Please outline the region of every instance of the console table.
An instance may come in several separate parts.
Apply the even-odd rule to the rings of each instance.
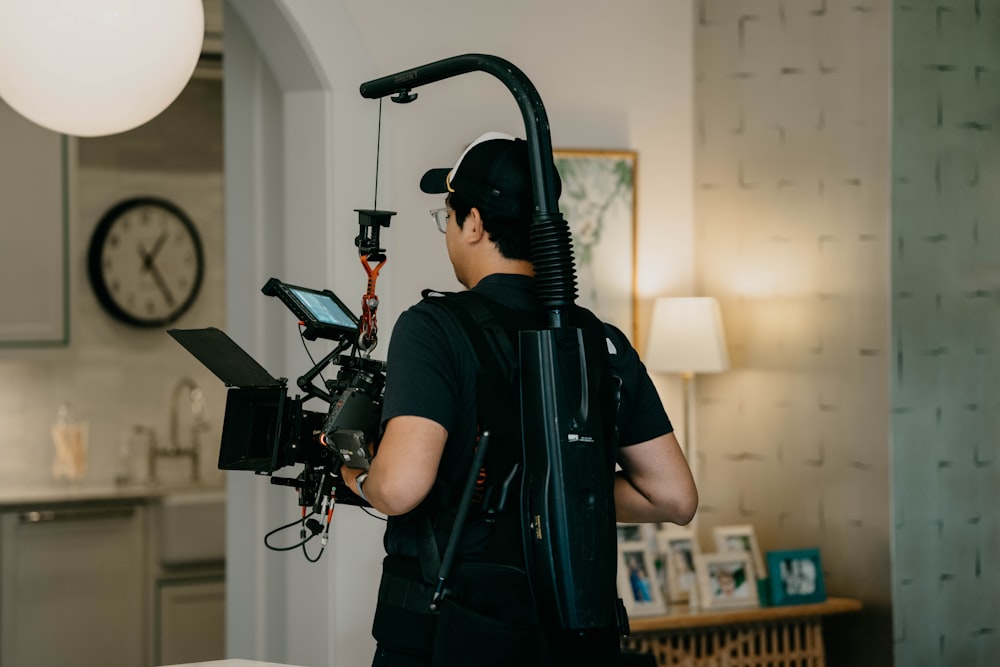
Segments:
[[[623,642],[624,648],[655,655],[657,665],[673,667],[755,667],[778,664],[788,667],[825,667],[825,654],[821,623],[824,616],[861,611],[861,601],[845,598],[829,598],[823,603],[742,609],[708,610],[691,610],[685,607],[674,608],[669,615],[630,619],[631,633]]]

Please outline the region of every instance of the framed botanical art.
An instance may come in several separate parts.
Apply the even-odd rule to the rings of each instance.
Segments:
[[[663,563],[665,564],[666,596],[670,603],[687,603],[692,607],[698,607],[698,590],[696,572],[696,558],[701,553],[694,529],[670,526],[659,530],[656,535],[657,550]]]
[[[576,303],[592,310],[603,320],[621,329],[638,349],[636,318],[635,254],[636,234],[636,181],[637,153],[625,150],[577,150],[555,149],[554,162],[563,184],[558,206],[571,231],[579,293]]]
[[[733,551],[750,553],[753,559],[756,575],[760,580],[769,576],[763,560],[753,526],[747,524],[743,525],[718,526],[712,529],[717,552]]]
[[[655,574],[655,559],[650,540],[649,526],[641,524],[620,524],[618,526],[618,591],[630,616],[641,616],[666,614],[666,604]]]
[[[771,604],[778,605],[800,604],[822,602],[826,600],[826,594],[819,550],[814,548],[794,550],[774,551],[767,552],[767,563],[770,583],[769,588]]]
[[[705,609],[729,608],[751,608],[760,606],[756,578],[751,554],[744,552],[719,552],[717,553],[703,554],[696,559],[696,572],[699,584],[700,602]]]

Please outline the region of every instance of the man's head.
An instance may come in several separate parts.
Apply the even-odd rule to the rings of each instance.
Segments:
[[[447,194],[447,206],[454,210],[457,223],[461,228],[473,208],[477,209],[489,238],[506,259],[530,261],[529,231],[535,207],[526,141],[498,132],[487,132],[471,143],[465,150],[452,168],[432,169],[425,173],[420,183],[421,191],[431,194]],[[558,196],[560,185],[558,174],[554,172]]]

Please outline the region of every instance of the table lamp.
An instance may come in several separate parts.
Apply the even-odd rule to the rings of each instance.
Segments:
[[[679,373],[682,380],[683,418],[682,447],[697,483],[695,449],[690,425],[694,374],[699,373],[714,373],[728,369],[728,357],[719,304],[714,297],[660,297],[655,302],[646,352],[645,361],[647,369],[653,372]]]

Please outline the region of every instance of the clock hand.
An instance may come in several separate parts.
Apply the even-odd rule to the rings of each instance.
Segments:
[[[151,263],[158,254],[166,241],[168,237],[167,231],[163,231],[156,241],[153,247],[148,254],[149,260]]]
[[[142,260],[142,271],[151,273],[155,283],[164,296],[166,302],[168,306],[173,307],[175,302],[172,293],[162,275],[154,263],[154,258],[156,254],[162,246],[166,236],[165,232],[157,241],[154,245],[153,250],[146,252],[142,244],[138,243],[137,248]]]
[[[137,243],[137,249],[141,259],[142,263],[141,270],[144,272],[149,271],[152,265],[152,260],[153,258],[151,253],[146,252],[142,244],[143,243]]]
[[[137,244],[138,250],[142,259],[142,270],[149,271],[153,266],[153,262],[168,238],[168,231],[163,231],[154,243],[152,249],[148,252],[146,252],[141,242]]]
[[[172,294],[164,279],[156,266],[152,262],[150,257],[150,261],[148,264],[148,269],[151,273],[158,287],[163,294],[168,306],[173,307],[175,302]]]

